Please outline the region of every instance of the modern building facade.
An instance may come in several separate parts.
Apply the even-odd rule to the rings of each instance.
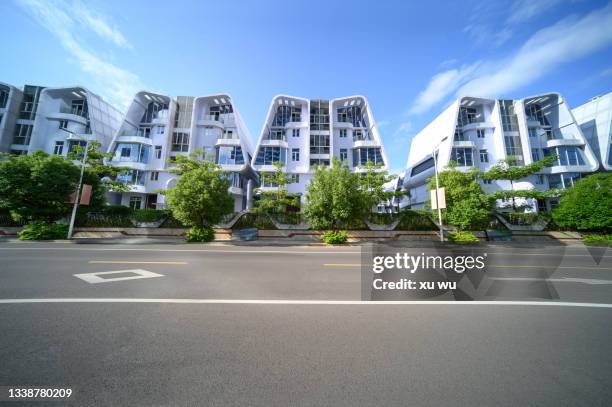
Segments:
[[[108,151],[113,154],[110,163],[116,166],[126,168],[127,172],[119,177],[130,185],[130,192],[110,193],[109,203],[130,206],[134,208],[165,208],[165,196],[158,192],[170,188],[176,184],[177,176],[169,171],[172,167],[171,160],[179,155],[187,155],[197,149],[205,152],[205,159],[216,162],[225,170],[230,171],[231,183],[230,191],[234,197],[234,211],[238,212],[249,206],[249,194],[257,180],[257,176],[250,166],[253,150],[249,132],[236,109],[230,96],[225,94],[196,97],[188,96],[172,97],[144,91],[136,94],[115,137],[112,141]]]
[[[369,161],[386,169],[388,164],[387,157],[367,99],[362,96],[352,96],[329,100],[309,99],[294,96],[278,95],[271,102],[252,161],[253,168],[264,175],[275,170],[274,162],[283,163],[283,168],[293,181],[287,188],[289,193],[299,195],[304,199],[307,185],[314,172],[314,168],[319,165],[329,166],[334,156],[348,163],[350,168],[357,172]],[[273,189],[277,187],[267,182],[263,175],[261,189]]]
[[[586,103],[573,109],[572,112],[584,135],[591,148],[599,160],[600,170],[608,171],[612,170],[612,92],[601,96],[596,96]]]
[[[77,146],[83,146],[89,141],[97,140],[101,145],[101,149],[105,151],[108,147],[121,122],[121,112],[87,89],[79,86],[60,88],[49,88],[27,85],[21,90],[9,85],[0,84],[0,106],[6,106],[0,109],[1,122],[0,151],[15,154],[25,154],[36,151],[65,156]]]
[[[565,100],[560,94],[550,93],[517,100],[499,100],[474,97],[463,97],[455,101],[443,112],[414,137],[411,145],[406,171],[402,176],[402,184],[407,196],[401,201],[400,207],[422,207],[429,198],[426,182],[434,173],[434,152],[440,169],[448,166],[451,161],[458,163],[458,169],[465,171],[472,167],[485,171],[500,160],[512,157],[516,160],[516,165],[526,165],[550,155],[558,155],[557,164],[545,168],[538,174],[513,184],[515,189],[537,189],[566,188],[583,175],[597,170],[598,164],[596,157],[575,120]],[[499,189],[508,190],[512,187],[509,181],[482,181],[484,191],[489,194]],[[530,200],[526,203],[537,209],[538,203]]]

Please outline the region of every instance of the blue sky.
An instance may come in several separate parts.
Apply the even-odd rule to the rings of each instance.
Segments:
[[[281,93],[312,98],[329,98],[359,94],[368,97],[390,159],[390,168],[396,171],[404,167],[412,137],[458,95],[514,98],[555,90],[565,95],[571,107],[582,104],[592,96],[612,91],[612,3],[603,1],[534,0],[480,1],[329,1],[157,1],[14,0],[1,2],[0,49],[4,58],[0,80],[20,86],[25,83],[55,86],[82,84],[124,109],[136,90],[147,89],[170,95],[201,95],[224,91],[232,94],[256,142],[272,96]]]

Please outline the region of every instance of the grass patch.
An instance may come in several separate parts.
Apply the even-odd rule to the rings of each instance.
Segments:
[[[583,240],[586,245],[603,246],[608,246],[612,244],[612,234],[587,234],[583,236]]]
[[[458,231],[452,232],[448,235],[448,241],[458,244],[474,244],[479,242],[479,239],[472,232],[466,231]]]

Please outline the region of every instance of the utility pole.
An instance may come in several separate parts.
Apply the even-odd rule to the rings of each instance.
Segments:
[[[436,187],[435,200],[438,213],[440,241],[442,242],[444,241],[443,230],[443,226],[441,208],[439,202],[439,182],[437,162],[437,148],[439,147],[439,143],[434,150],[432,154],[434,161],[434,165],[435,177]]]
[[[81,163],[81,167],[79,180],[77,188],[75,194],[75,199],[72,211],[67,238],[69,240],[72,238],[74,226],[80,199],[80,194],[82,186],[85,166],[87,158],[89,142],[90,141],[86,140],[85,149]]]

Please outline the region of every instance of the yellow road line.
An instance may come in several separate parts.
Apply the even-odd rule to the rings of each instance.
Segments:
[[[171,261],[89,261],[90,264],[156,264],[179,265],[184,265],[188,264],[187,262]]]

